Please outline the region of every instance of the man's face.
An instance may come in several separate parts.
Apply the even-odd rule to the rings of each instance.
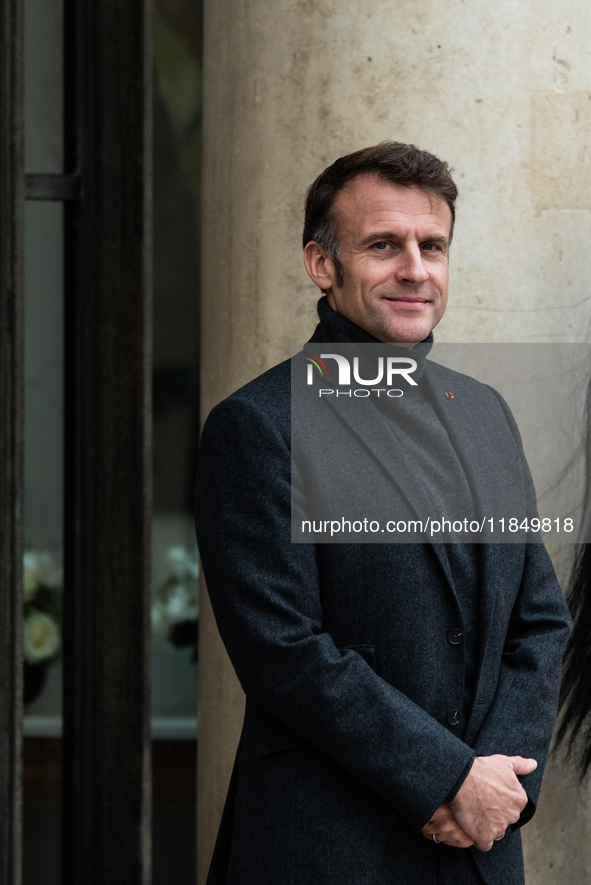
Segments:
[[[345,280],[339,284],[334,263],[314,242],[307,245],[305,256],[306,266],[311,277],[325,291],[331,307],[383,342],[417,342],[423,340],[441,319],[447,304],[448,286],[448,257],[451,211],[443,199],[426,194],[418,186],[408,188],[391,184],[372,174],[364,174],[353,179],[338,193],[333,206]]]

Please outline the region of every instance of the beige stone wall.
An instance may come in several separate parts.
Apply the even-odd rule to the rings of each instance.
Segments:
[[[225,395],[288,355],[291,342],[305,340],[313,326],[317,293],[302,268],[300,243],[303,201],[307,185],[336,156],[383,139],[411,141],[453,163],[461,193],[451,267],[450,306],[437,334],[446,341],[584,341],[589,327],[591,260],[591,164],[587,155],[591,139],[590,5],[581,0],[542,0],[538,3],[478,0],[349,0],[205,0],[203,280],[203,389],[205,413]],[[241,717],[238,689],[231,682],[207,609],[202,620],[200,742],[200,878],[204,879]],[[528,885],[591,881],[587,816],[574,790],[556,771],[550,775],[539,817],[526,831]]]

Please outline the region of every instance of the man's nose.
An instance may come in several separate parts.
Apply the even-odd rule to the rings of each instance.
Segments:
[[[407,246],[399,256],[399,261],[396,273],[397,278],[399,282],[418,284],[426,282],[429,276],[424,264],[422,253],[417,244]]]

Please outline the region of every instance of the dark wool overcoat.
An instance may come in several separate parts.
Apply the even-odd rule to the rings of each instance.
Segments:
[[[465,673],[464,644],[453,639],[465,626],[443,544],[297,544],[290,538],[290,362],[268,371],[215,407],[206,422],[200,448],[197,483],[197,533],[207,587],[220,632],[247,697],[244,727],[207,885],[392,885],[396,883],[485,882],[489,885],[521,885],[523,868],[519,827],[534,814],[555,716],[563,650],[571,621],[543,544],[488,544],[482,546],[478,598],[478,666],[471,709],[462,710]],[[536,758],[538,770],[522,779],[530,801],[517,825],[487,853],[432,844],[420,832],[440,804],[455,794],[476,756],[497,753]],[[454,391],[453,428],[447,428],[475,480],[474,494],[483,511],[499,509],[494,482],[527,490],[532,487],[516,427],[502,400],[491,388],[428,361],[423,375],[433,389]],[[384,438],[359,449],[359,458],[377,458],[402,497],[410,476]],[[478,485],[479,465],[491,458],[495,466]],[[335,340],[320,325],[312,341]]]

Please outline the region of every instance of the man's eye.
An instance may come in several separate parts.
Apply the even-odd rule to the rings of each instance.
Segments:
[[[427,243],[422,245],[422,249],[424,250],[431,251],[435,251],[439,249],[439,246],[436,244]]]
[[[388,243],[383,241],[381,241],[374,244],[374,248],[375,248],[379,250],[384,250],[388,248]]]

